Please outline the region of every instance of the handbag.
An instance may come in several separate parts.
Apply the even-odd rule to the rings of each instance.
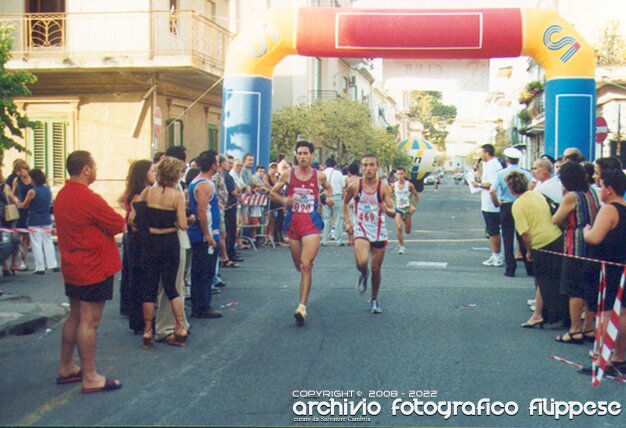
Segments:
[[[18,208],[15,204],[7,204],[4,208],[4,217],[6,222],[9,222],[14,221],[20,218],[20,214]]]

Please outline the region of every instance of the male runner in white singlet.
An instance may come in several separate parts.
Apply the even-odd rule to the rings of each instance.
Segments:
[[[371,299],[371,313],[376,314],[383,312],[377,299],[381,281],[381,269],[387,243],[387,234],[385,214],[391,217],[395,217],[395,210],[391,196],[391,188],[379,180],[377,175],[378,169],[377,159],[375,155],[365,155],[361,162],[361,166],[363,178],[351,184],[347,189],[343,204],[345,224],[348,233],[353,232],[355,238],[354,245],[356,266],[360,273],[357,290],[362,294],[367,290],[368,264],[371,254],[371,272],[372,276]],[[353,198],[355,200],[354,209],[351,217],[348,205]]]
[[[408,235],[411,231],[411,225],[412,215],[415,211],[415,207],[419,200],[419,194],[412,183],[405,179],[405,169],[399,166],[396,171],[397,180],[394,184],[393,190],[396,210],[395,219],[397,236],[399,244],[398,254],[405,254],[403,230],[404,225],[404,232]]]

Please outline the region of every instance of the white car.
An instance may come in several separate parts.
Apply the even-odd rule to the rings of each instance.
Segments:
[[[437,176],[435,175],[428,175],[424,180],[424,184],[427,185],[432,185],[436,184],[437,178]]]

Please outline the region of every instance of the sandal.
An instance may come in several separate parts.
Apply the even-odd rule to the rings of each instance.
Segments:
[[[112,391],[116,390],[121,389],[122,383],[118,380],[114,379],[106,378],[105,383],[102,387],[87,388],[83,387],[82,392],[86,394],[92,393]]]
[[[153,338],[154,339],[153,335],[148,335],[144,334],[142,338],[143,347],[144,349],[148,349],[152,348],[154,342]]]
[[[584,343],[585,339],[583,334],[581,331],[573,332],[569,332],[569,331],[564,334],[556,337],[555,341],[563,343],[580,344]]]
[[[588,342],[594,342],[595,340],[595,330],[591,329],[582,332],[583,335],[585,340]]]
[[[176,333],[171,333],[173,334],[168,335],[165,340],[169,345],[182,347],[185,346],[186,341],[188,334],[180,335]]]
[[[231,260],[227,260],[227,261],[221,263],[221,267],[228,268],[239,268],[239,264]]]
[[[56,378],[56,382],[58,385],[62,385],[70,383],[81,382],[82,380],[82,372],[79,368],[78,372],[64,376],[59,376]]]

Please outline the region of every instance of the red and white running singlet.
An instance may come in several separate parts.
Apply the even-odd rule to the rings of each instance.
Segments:
[[[388,238],[384,213],[380,206],[382,201],[381,188],[381,181],[378,181],[375,193],[367,193],[364,189],[362,183],[362,178],[359,181],[359,190],[356,197],[353,224],[355,225],[354,230],[354,234],[355,238],[359,238],[366,239],[371,242],[383,241],[387,241]]]
[[[296,176],[294,167],[291,171],[290,181],[287,187],[286,194],[293,197],[293,205],[288,208],[284,223],[284,226],[288,233],[289,238],[298,240],[305,236],[313,234],[320,234],[324,227],[322,218],[318,210],[318,202],[319,194],[317,174],[317,170],[313,169],[312,177],[305,181],[300,181]]]

